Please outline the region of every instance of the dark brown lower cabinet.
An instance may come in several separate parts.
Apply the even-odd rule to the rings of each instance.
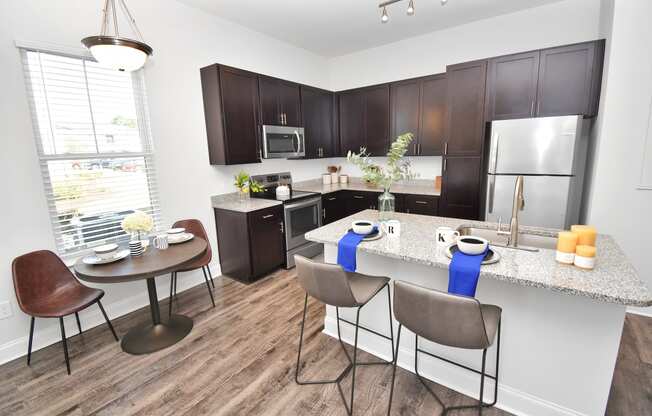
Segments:
[[[441,216],[456,218],[476,220],[480,217],[480,209],[481,179],[482,157],[453,157],[449,156],[444,159],[444,165],[442,183],[442,191],[439,211]]]
[[[347,204],[346,191],[339,191],[337,192],[330,193],[322,195],[322,221],[324,225],[331,223],[347,216]]]
[[[413,214],[436,216],[438,215],[439,198],[435,196],[423,195],[414,195],[410,194],[405,196],[404,200],[405,212]]]
[[[367,191],[346,191],[347,195],[347,215],[351,215],[364,210],[369,209],[377,209],[379,193],[375,192]]]
[[[265,274],[283,265],[285,261],[285,255],[283,225],[283,205],[272,207],[247,213],[220,209],[214,209],[216,223],[219,255],[222,274],[245,283],[250,283]]]

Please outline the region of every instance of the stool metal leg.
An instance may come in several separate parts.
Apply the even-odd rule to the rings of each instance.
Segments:
[[[30,365],[31,357],[32,346],[34,329],[35,321],[35,317],[31,317],[30,327],[30,331],[28,345],[27,365],[29,366]]]
[[[78,328],[80,335],[82,332],[82,330],[79,316],[78,312],[75,312],[75,315]]]
[[[214,279],[213,279],[211,271],[209,266],[208,264],[205,266],[208,272],[208,273],[212,287],[215,289]]]
[[[389,416],[391,413],[391,408],[394,390],[396,370],[399,350],[402,325],[403,324],[399,324],[397,333],[396,348],[396,352],[392,355],[394,356],[392,374],[392,378],[390,388],[390,392],[388,408],[387,415]]]
[[[169,305],[169,316],[170,318],[172,313],[173,299],[173,293],[174,285],[175,273],[173,272],[171,273],[170,282],[170,286]]]
[[[204,267],[202,267],[202,270],[207,288],[211,299],[212,305],[214,308],[215,306],[215,304],[213,295],[211,287],[206,271]]]
[[[119,339],[110,320],[103,307],[100,300],[98,300],[98,305],[105,319],[112,334],[116,341],[119,341]]]
[[[71,373],[70,368],[69,357],[65,332],[64,323],[63,317],[59,317],[61,334],[64,353],[66,364],[67,372],[69,376]]]

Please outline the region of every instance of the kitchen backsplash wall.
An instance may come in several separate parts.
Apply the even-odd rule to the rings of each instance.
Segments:
[[[442,157],[438,156],[422,156],[418,157],[408,157],[414,172],[418,174],[417,179],[433,179],[437,176],[441,176],[442,168]],[[342,167],[341,173],[349,174],[350,176],[357,177],[363,176],[360,169],[347,162],[345,158],[335,158],[330,160],[331,164],[343,166]],[[387,157],[373,157],[375,162],[381,165],[386,165]]]

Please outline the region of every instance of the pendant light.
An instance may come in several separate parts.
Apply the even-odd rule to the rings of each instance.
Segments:
[[[387,23],[389,19],[388,13],[387,12],[386,7],[383,7],[382,11],[381,22],[383,23]]]
[[[411,16],[414,15],[415,10],[414,9],[414,1],[412,0],[410,0],[408,6],[407,11],[407,15]]]
[[[99,35],[86,37],[81,41],[84,46],[88,48],[95,59],[102,65],[122,71],[132,71],[140,69],[145,63],[148,57],[153,54],[153,49],[143,41],[142,36],[136,24],[135,20],[132,16],[127,7],[124,0],[117,0],[121,8],[138,40],[131,39],[126,37],[121,37],[118,28],[118,23],[116,5],[116,0],[105,0],[102,17],[101,30]],[[113,34],[108,33],[112,22]]]
[[[386,23],[388,22],[389,18],[387,11],[387,6],[404,1],[402,0],[385,0],[377,6],[382,9],[381,22]],[[415,12],[414,0],[409,0],[408,6],[406,11],[408,16],[414,16]],[[443,6],[447,4],[448,0],[440,0],[440,4]]]

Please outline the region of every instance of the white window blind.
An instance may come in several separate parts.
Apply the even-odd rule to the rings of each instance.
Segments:
[[[130,238],[119,227],[124,216],[139,209],[152,215],[156,228],[160,223],[160,212],[153,160],[153,152],[142,70],[129,73],[103,68],[90,58],[69,56],[33,50],[21,49],[37,147],[47,200],[58,251],[61,256],[73,256],[91,247],[110,242],[122,241]]]

